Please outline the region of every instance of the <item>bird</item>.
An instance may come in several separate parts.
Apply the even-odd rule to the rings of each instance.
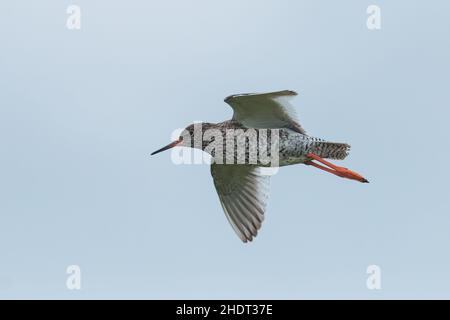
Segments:
[[[370,182],[360,174],[347,168],[336,165],[324,159],[343,160],[349,154],[350,145],[346,143],[332,142],[308,135],[300,124],[296,110],[290,100],[298,94],[294,91],[287,90],[273,92],[236,94],[228,96],[224,100],[233,110],[232,119],[219,123],[200,123],[201,136],[210,130],[221,133],[224,137],[229,130],[241,130],[240,135],[245,130],[254,130],[260,138],[262,130],[266,130],[269,141],[274,142],[276,136],[278,143],[276,151],[278,156],[277,168],[298,163],[312,166],[340,177],[358,181],[364,183]],[[192,124],[185,128],[179,138],[162,148],[150,154],[154,155],[177,146],[196,148],[209,153],[213,158],[210,167],[212,177],[223,211],[234,231],[244,243],[252,241],[258,234],[264,219],[269,193],[270,175],[264,174],[263,169],[267,164],[260,161],[250,163],[249,159],[251,151],[250,138],[242,144],[243,139],[231,146],[232,162],[223,163],[214,151],[208,148],[208,140],[197,137],[195,131],[199,124]],[[236,162],[236,153],[239,146],[245,149],[243,162]],[[217,141],[216,147],[222,145],[226,149],[226,143]],[[257,155],[261,153],[261,146],[256,146]],[[239,140],[239,133],[233,137],[233,142]]]

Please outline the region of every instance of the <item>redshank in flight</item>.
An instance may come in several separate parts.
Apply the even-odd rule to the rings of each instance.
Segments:
[[[224,101],[234,109],[233,119],[219,123],[201,123],[200,143],[195,131],[196,124],[192,124],[186,128],[178,139],[166,146],[152,153],[152,155],[176,146],[181,146],[200,149],[209,153],[216,159],[214,154],[208,146],[208,140],[203,137],[208,130],[214,130],[228,137],[227,132],[231,130],[252,130],[257,132],[258,137],[262,136],[260,130],[271,130],[267,140],[275,141],[273,133],[277,132],[277,166],[283,166],[301,163],[315,167],[338,176],[366,183],[368,182],[363,176],[346,168],[335,165],[323,159],[335,159],[342,160],[347,156],[350,146],[345,143],[336,143],[309,136],[299,124],[295,110],[289,102],[290,98],[297,95],[294,91],[286,90],[276,92],[229,95]],[[244,140],[244,162],[222,162],[212,161],[211,172],[219,199],[228,220],[236,233],[243,242],[252,241],[260,228],[263,221],[269,192],[269,184],[270,176],[263,173],[260,167],[267,166],[267,163],[249,161],[251,150],[250,141]],[[236,150],[239,146],[239,142],[231,145],[233,157],[236,161]],[[224,141],[223,150],[228,146]]]

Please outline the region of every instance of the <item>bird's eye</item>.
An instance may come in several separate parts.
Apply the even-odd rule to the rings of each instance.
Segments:
[[[179,139],[179,141],[183,141],[183,136],[180,136]]]

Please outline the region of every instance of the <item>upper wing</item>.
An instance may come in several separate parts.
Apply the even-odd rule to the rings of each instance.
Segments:
[[[211,173],[213,177],[215,186],[222,206],[228,220],[236,233],[243,242],[251,241],[256,235],[261,226],[264,216],[269,190],[270,177],[260,174],[260,168],[246,165],[235,165],[211,164]]]
[[[242,94],[229,96],[223,100],[234,109],[233,119],[241,123],[245,126],[251,128],[289,128],[302,134],[306,133],[297,120],[297,114],[293,106],[289,103],[289,99],[298,94],[295,91],[285,90],[284,91],[256,94]]]

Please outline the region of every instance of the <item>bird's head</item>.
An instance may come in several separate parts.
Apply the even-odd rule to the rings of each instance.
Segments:
[[[184,129],[176,140],[150,154],[153,155],[163,151],[170,149],[176,146],[178,146],[202,149],[203,143],[203,135],[206,130],[211,127],[212,124],[208,123],[195,123],[188,126]]]

